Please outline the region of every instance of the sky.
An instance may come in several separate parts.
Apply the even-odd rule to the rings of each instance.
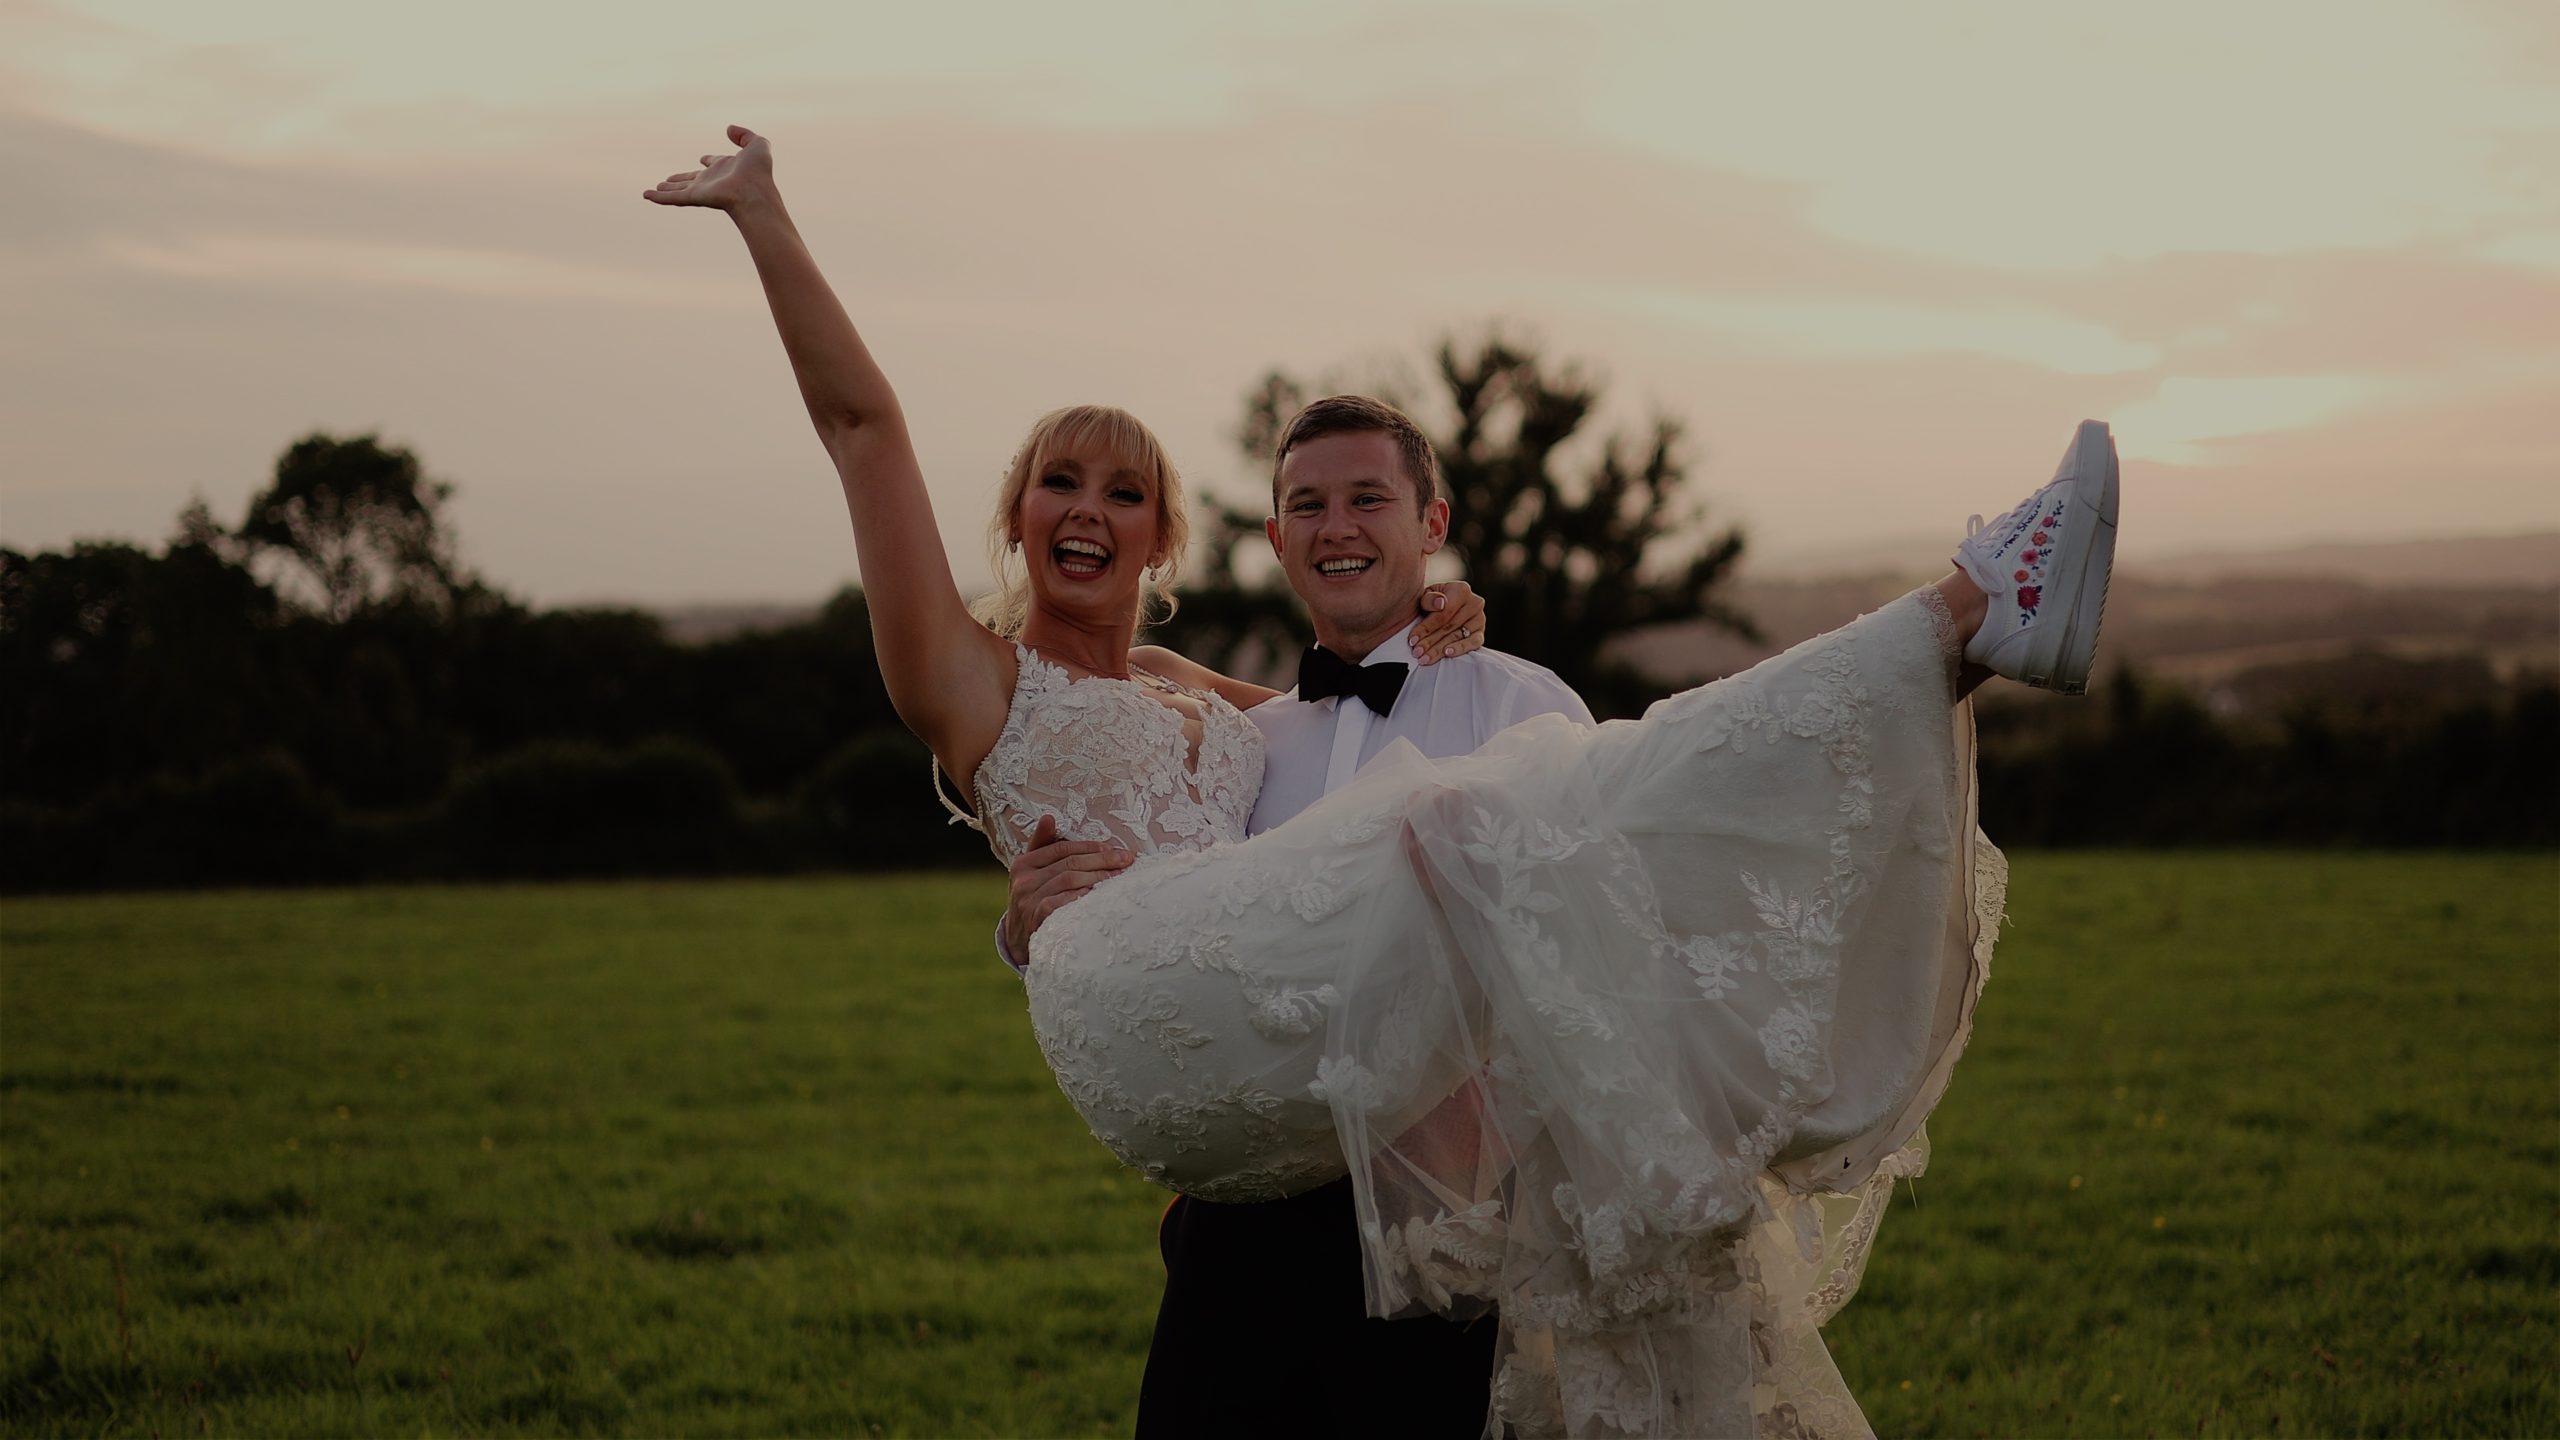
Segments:
[[[1680,419],[1696,495],[1750,537],[1753,572],[1783,578],[1948,541],[2042,483],[2082,416],[2110,421],[2125,455],[2125,556],[2560,529],[2560,7],[2537,3],[1800,6],[1678,4],[894,5],[443,0],[438,6],[0,0],[0,545],[164,539],[191,496],[235,522],[288,443],[311,431],[380,433],[452,483],[463,559],[501,588],[541,603],[809,602],[858,577],[840,493],[803,413],[742,248],[723,217],[637,198],[744,123],[772,137],[785,197],[902,398],[962,585],[980,585],[993,484],[1028,423],[1062,403],[1119,403],[1153,424],[1195,485],[1241,500],[1260,475],[1231,439],[1247,389],[1271,367],[1353,388],[1423,370],[1438,338],[1504,329],[1608,382],[1602,432]]]

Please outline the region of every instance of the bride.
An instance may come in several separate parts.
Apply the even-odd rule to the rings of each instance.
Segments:
[[[765,138],[732,126],[737,151],[661,181],[645,199],[728,211],[753,258],[808,409],[844,483],[887,689],[902,718],[968,788],[999,858],[1021,853],[1037,823],[1137,851],[1137,864],[1053,915],[1032,938],[1027,976],[1035,1035],[1063,1090],[1113,1153],[1161,1184],[1213,1200],[1273,1199],[1351,1174],[1372,1313],[1496,1314],[1502,1332],[1489,1435],[1843,1434],[1865,1429],[1813,1331],[1849,1296],[1893,1178],[1918,1170],[1921,1126],[1963,1045],[2000,912],[2006,865],[1974,826],[1969,688],[1989,673],[2069,691],[2085,687],[2113,551],[2117,470],[2104,426],[2084,423],[2053,482],[1958,545],[1956,574],[1741,675],[1666,699],[1639,720],[1583,727],[1553,715],[1512,728],[1472,756],[1435,762],[1399,745],[1292,821],[1244,839],[1261,774],[1260,736],[1239,710],[1271,694],[1132,643],[1151,579],[1171,573],[1185,534],[1177,481],[1152,435],[1122,412],[1083,407],[1044,418],[1015,458],[991,531],[1027,574],[1006,613],[973,617],[953,582],[896,399],[784,211]]]

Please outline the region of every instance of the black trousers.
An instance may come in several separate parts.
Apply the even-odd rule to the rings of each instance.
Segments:
[[[1428,1316],[1389,1322],[1366,1316],[1351,1186],[1347,1179],[1286,1200],[1250,1205],[1219,1205],[1182,1197],[1172,1203],[1159,1234],[1168,1277],[1142,1385],[1137,1425],[1138,1440],[1188,1440],[1192,1437],[1396,1436],[1422,1440],[1477,1440],[1484,1428],[1497,1327],[1491,1315],[1463,1325]]]

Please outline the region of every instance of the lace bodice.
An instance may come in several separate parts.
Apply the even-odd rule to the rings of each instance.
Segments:
[[[1169,850],[1197,850],[1243,838],[1261,783],[1265,752],[1260,732],[1241,712],[1214,694],[1166,685],[1203,702],[1204,716],[1195,760],[1181,713],[1154,698],[1136,681],[1077,676],[1017,644],[1018,674],[1006,724],[971,786],[982,827],[999,861],[1010,864],[1027,846],[1041,815],[1053,816],[1062,839],[1110,840],[1140,855]]]

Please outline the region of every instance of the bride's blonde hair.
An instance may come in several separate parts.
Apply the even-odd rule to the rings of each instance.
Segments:
[[[1073,406],[1049,412],[1035,423],[1014,456],[1000,488],[988,533],[991,566],[998,588],[971,605],[971,613],[992,631],[1011,640],[1020,634],[1032,599],[1027,569],[1019,554],[1018,514],[1029,483],[1057,461],[1071,455],[1097,459],[1151,478],[1157,499],[1158,544],[1164,559],[1149,569],[1141,588],[1139,622],[1142,627],[1168,619],[1178,608],[1171,589],[1188,548],[1189,524],[1180,477],[1156,436],[1131,414],[1114,406]]]

